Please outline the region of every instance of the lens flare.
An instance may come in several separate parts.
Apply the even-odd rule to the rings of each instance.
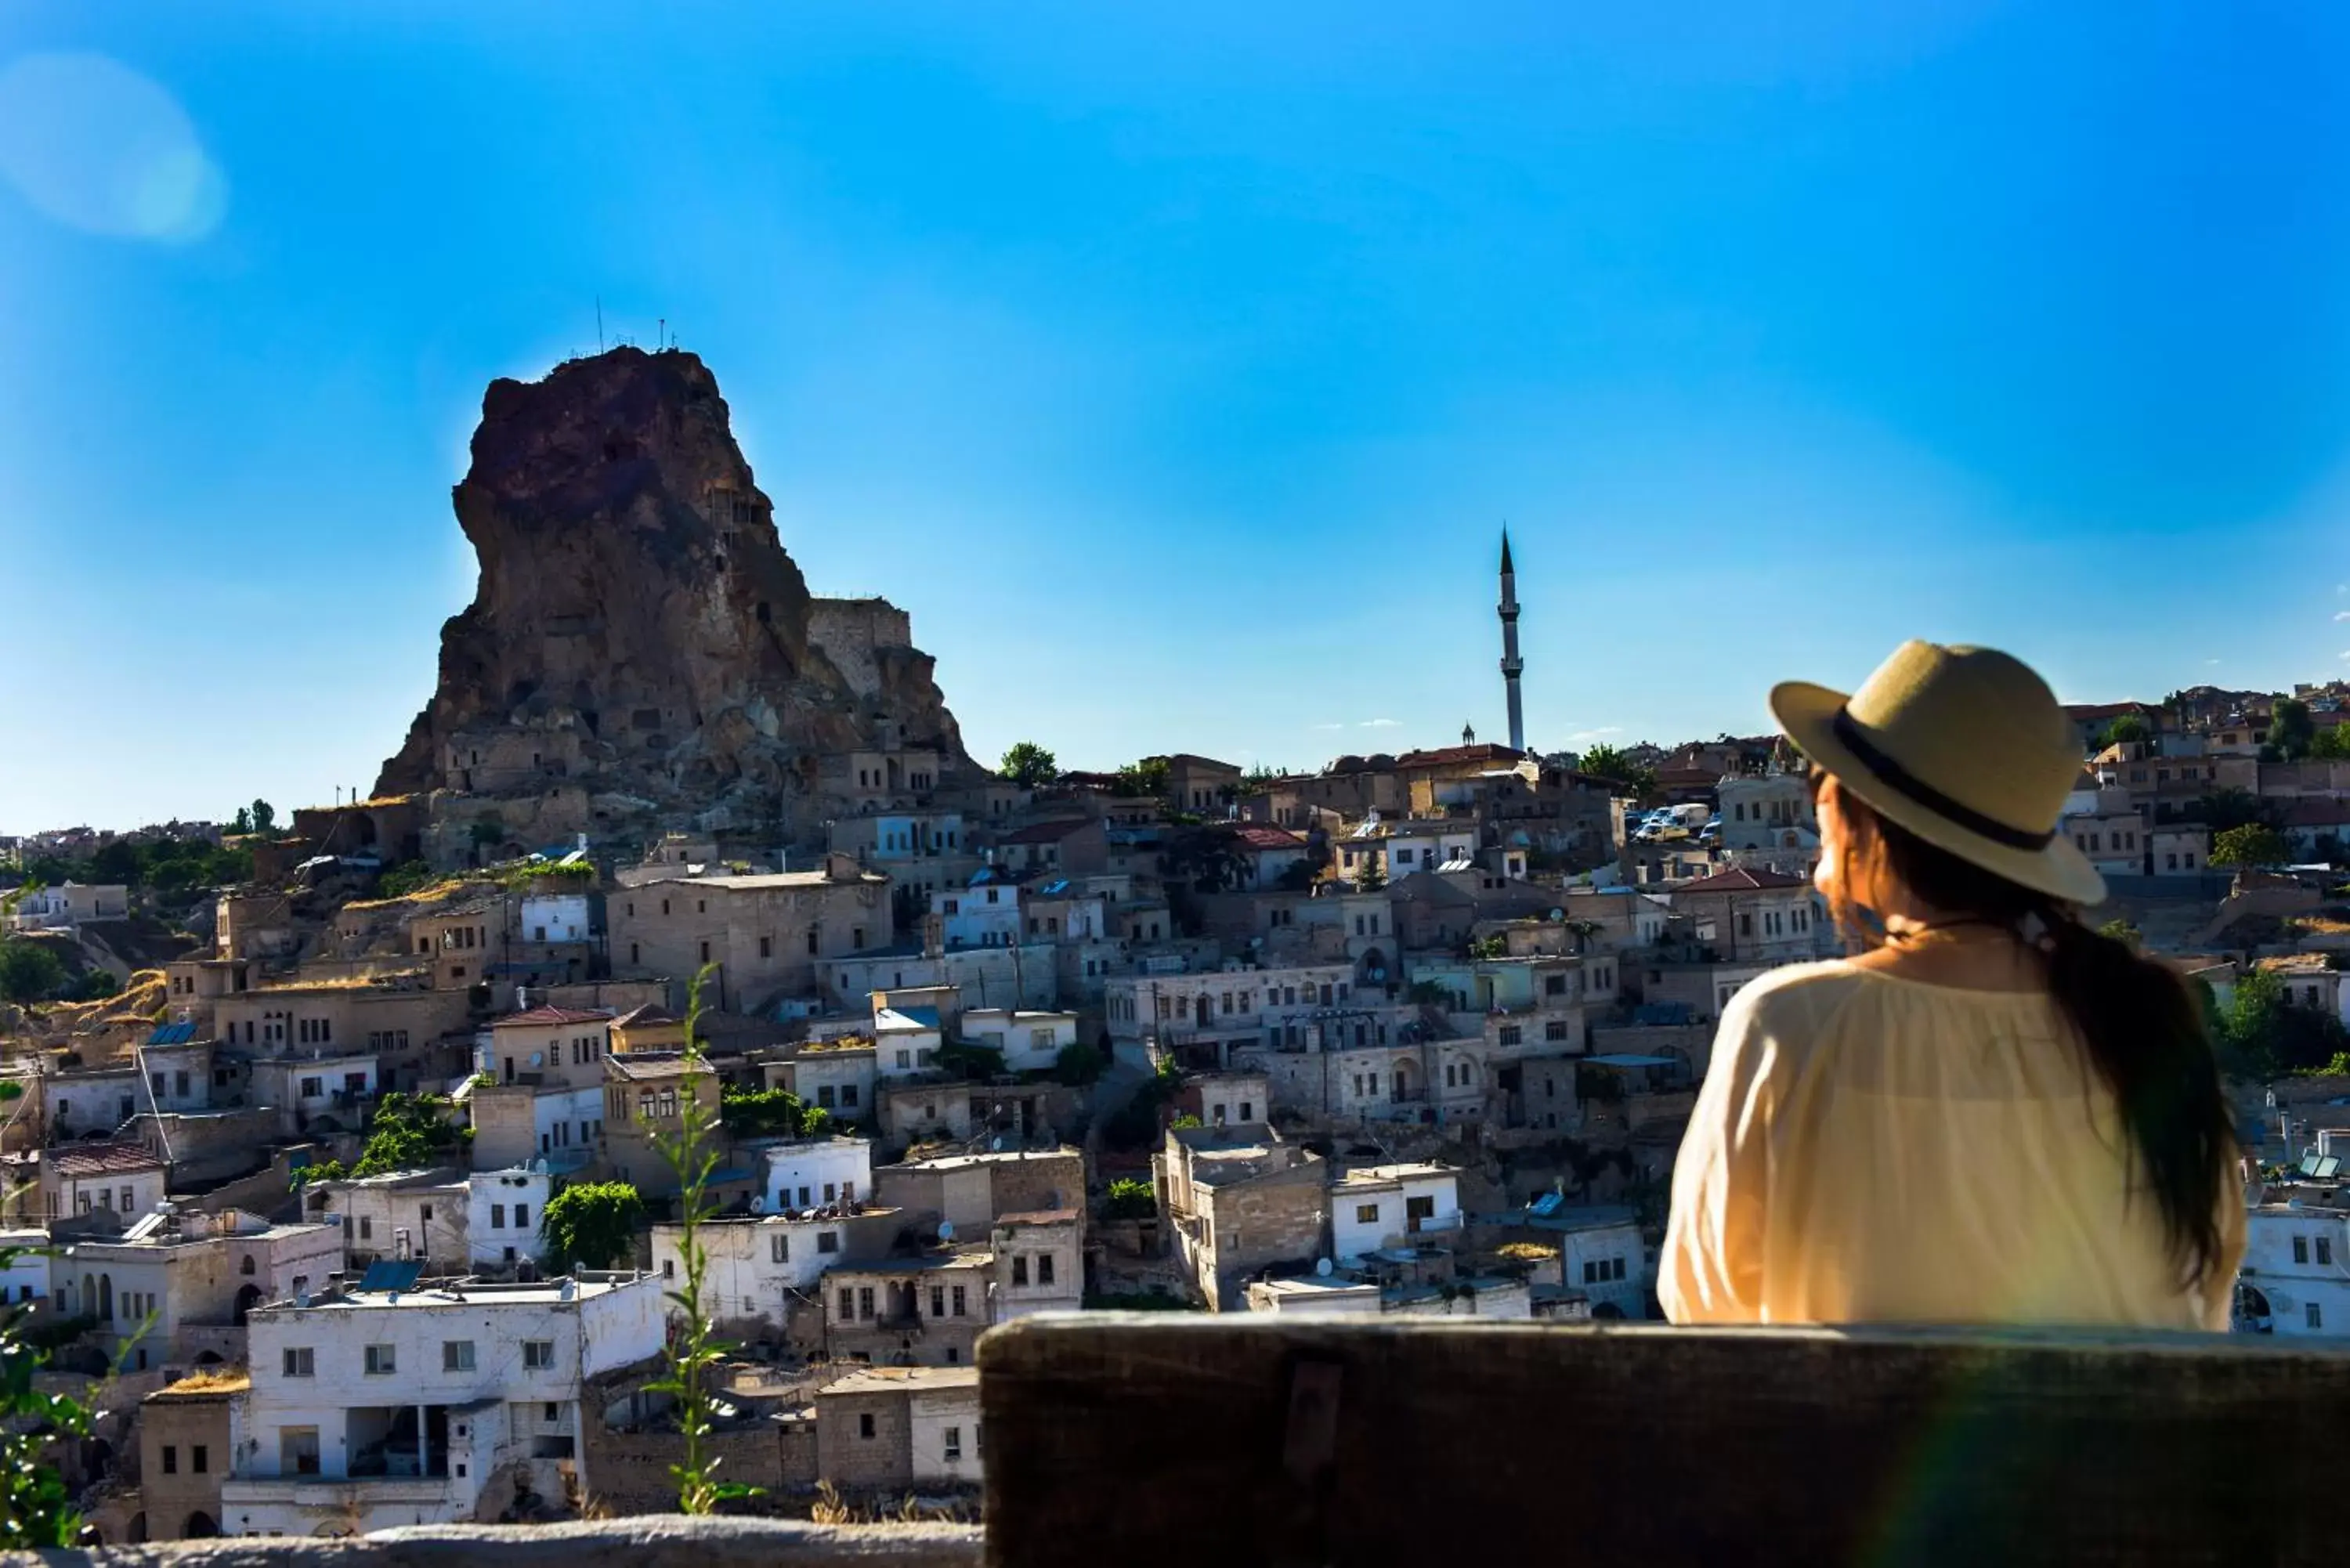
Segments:
[[[202,239],[217,228],[226,211],[227,185],[222,171],[206,154],[187,115],[161,86],[109,57],[87,53],[34,53],[17,57],[0,69],[0,177],[36,211],[75,229],[103,235],[180,244]]]

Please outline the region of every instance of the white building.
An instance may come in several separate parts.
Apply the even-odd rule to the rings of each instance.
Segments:
[[[1077,1015],[1072,1012],[987,1008],[968,1011],[962,1016],[962,1038],[1003,1052],[1006,1069],[1014,1072],[1052,1069],[1061,1050],[1077,1041]]]
[[[51,1293],[51,1259],[46,1230],[0,1230],[0,1254],[12,1254],[0,1268],[0,1304],[14,1306],[47,1299]]]
[[[2238,1278],[2240,1326],[2281,1336],[2338,1336],[2350,1332],[2350,1210],[2303,1199],[2257,1205],[2248,1215],[2246,1249]]]
[[[1083,1256],[1077,1213],[1073,1209],[1000,1215],[991,1227],[991,1247],[998,1266],[992,1320],[998,1324],[1041,1311],[1076,1311],[1083,1306]]]
[[[1020,886],[991,869],[983,868],[968,886],[948,888],[931,895],[931,912],[940,921],[941,938],[946,949],[1014,947],[1021,944],[1023,925]]]
[[[109,1210],[128,1220],[151,1212],[165,1197],[165,1168],[161,1161],[141,1146],[124,1143],[85,1143],[43,1150],[40,1158],[41,1206],[47,1220],[68,1218]]]
[[[97,1319],[96,1331],[130,1371],[174,1360],[234,1361],[243,1345],[238,1327],[255,1306],[319,1283],[342,1267],[341,1239],[333,1225],[282,1225],[231,1209],[217,1215],[158,1211],[143,1217],[119,1240],[77,1241],[50,1264],[57,1305]]]
[[[421,1262],[427,1277],[460,1275],[484,1270],[500,1271],[537,1257],[539,1231],[553,1180],[548,1174],[520,1167],[465,1175],[448,1168],[401,1171],[322,1185],[323,1210],[341,1225],[348,1266],[357,1270],[380,1258]]]
[[[1445,1168],[1422,1163],[1354,1168],[1334,1180],[1330,1199],[1333,1254],[1342,1262],[1381,1250],[1416,1234],[1457,1231],[1462,1226],[1456,1172]]]
[[[811,1291],[828,1270],[846,1261],[849,1230],[843,1216],[820,1217],[803,1218],[797,1213],[709,1220],[698,1226],[698,1240],[705,1254],[704,1296],[712,1320],[755,1319],[779,1326],[786,1322],[786,1293]],[[681,1225],[662,1221],[651,1227],[650,1249],[653,1271],[668,1289],[679,1289],[684,1272]]]
[[[588,895],[582,893],[537,893],[525,896],[520,901],[519,933],[522,940],[537,943],[588,941],[593,939]]]
[[[1721,842],[1729,849],[1817,849],[1817,826],[1810,784],[1803,774],[1779,774],[1724,776],[1717,787]]]
[[[1378,857],[1389,882],[1419,871],[1433,871],[1447,864],[1473,861],[1478,846],[1478,831],[1473,824],[1449,820],[1381,822],[1375,815],[1358,826],[1347,838],[1334,846],[1337,858],[1335,869],[1340,877],[1352,883],[1360,874],[1367,858]]]
[[[307,1536],[474,1519],[491,1488],[525,1487],[544,1499],[593,1493],[597,1481],[580,1449],[582,1388],[589,1379],[660,1355],[666,1327],[660,1281],[650,1276],[596,1276],[527,1285],[483,1284],[386,1293],[346,1293],[256,1310],[249,1318],[251,1391],[232,1411],[233,1473],[222,1485],[223,1523],[231,1534]]]
[[[128,888],[124,885],[85,885],[68,881],[57,887],[41,888],[22,896],[6,917],[6,929],[21,931],[70,929],[85,921],[120,919],[127,917]]]
[[[466,1255],[473,1269],[500,1269],[538,1258],[544,1215],[552,1193],[552,1178],[546,1171],[525,1168],[512,1168],[473,1174],[465,1182]]]
[[[931,1070],[944,1039],[939,1009],[931,1006],[909,1005],[904,1007],[877,1006],[874,1013],[875,1071],[882,1081],[909,1076]]]
[[[860,1202],[872,1197],[871,1144],[864,1139],[831,1137],[772,1145],[766,1151],[766,1169],[762,1187],[769,1213],[801,1213],[838,1203]]]

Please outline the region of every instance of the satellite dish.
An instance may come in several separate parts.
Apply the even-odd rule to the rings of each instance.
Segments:
[[[1549,915],[1549,919],[1555,922],[1563,922],[1565,917],[1564,909],[1553,909]]]
[[[1327,1278],[1331,1276],[1334,1271],[1334,1263],[1331,1258],[1325,1256],[1317,1259],[1315,1268],[1317,1277]]]
[[[941,1220],[938,1229],[938,1236],[941,1242],[951,1242],[955,1238],[955,1229],[951,1220]]]
[[[528,1064],[533,1067],[539,1067],[543,1062],[543,1053],[534,1053],[529,1056]]]
[[[764,1214],[766,1210],[766,1201],[764,1197],[754,1196],[749,1200],[749,1210],[754,1214]]]

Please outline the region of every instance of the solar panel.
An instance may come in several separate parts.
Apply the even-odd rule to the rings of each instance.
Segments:
[[[2342,1162],[2341,1158],[2329,1156],[2319,1159],[2314,1175],[2320,1179],[2330,1179],[2335,1177],[2340,1168]]]
[[[364,1292],[398,1292],[411,1289],[421,1276],[423,1265],[421,1261],[378,1260],[368,1266],[359,1288]]]
[[[2314,1177],[2319,1158],[2314,1152],[2304,1155],[2298,1167],[2299,1174],[2306,1177]]]

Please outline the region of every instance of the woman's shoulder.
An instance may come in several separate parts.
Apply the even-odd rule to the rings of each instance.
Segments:
[[[1843,959],[1785,965],[1765,971],[1742,989],[1723,1011],[1721,1021],[1724,1032],[1779,1034],[1790,1032],[1813,1035],[1856,992],[1867,983],[1865,971]]]

